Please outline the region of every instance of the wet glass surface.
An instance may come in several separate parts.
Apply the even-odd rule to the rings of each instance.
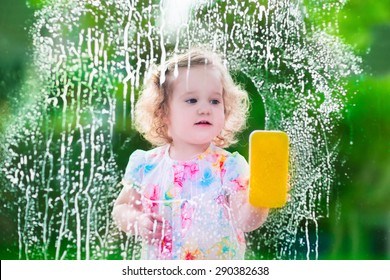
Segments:
[[[285,130],[290,138],[290,156],[291,200],[283,209],[273,210],[267,222],[262,228],[247,235],[247,259],[290,259],[389,258],[390,209],[388,204],[390,180],[389,116],[389,68],[383,63],[388,57],[389,14],[380,13],[388,4],[366,4],[377,16],[366,22],[353,19],[365,9],[359,1],[223,1],[182,1],[175,5],[170,1],[70,1],[58,0],[48,5],[43,1],[27,1],[27,7],[16,7],[20,19],[2,15],[1,28],[5,35],[2,40],[0,91],[0,133],[1,230],[1,258],[10,259],[135,259],[140,257],[140,240],[122,234],[114,225],[111,215],[113,203],[121,188],[120,183],[129,155],[136,149],[151,148],[132,128],[134,105],[150,65],[163,63],[170,56],[181,53],[193,45],[202,45],[222,53],[236,81],[249,92],[252,107],[247,129],[242,134],[240,143],[230,148],[248,156],[248,134],[254,129]],[[352,20],[359,31],[351,27]]]

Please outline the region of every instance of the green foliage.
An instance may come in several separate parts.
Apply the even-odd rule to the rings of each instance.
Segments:
[[[40,9],[46,5],[50,4],[50,0],[27,0],[26,3],[27,7],[34,9]]]
[[[364,53],[371,46],[372,40],[372,32],[374,27],[380,25],[390,25],[390,0],[371,1],[352,0],[347,2],[344,8],[340,12],[338,18],[340,36],[345,39],[346,42],[354,46],[360,53]]]

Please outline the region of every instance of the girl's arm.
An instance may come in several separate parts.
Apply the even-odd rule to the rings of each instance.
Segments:
[[[247,191],[240,191],[230,196],[230,202],[233,218],[236,224],[236,226],[245,232],[249,232],[255,230],[261,226],[266,220],[268,216],[269,210],[268,208],[260,208],[254,207],[249,203],[249,199]]]
[[[139,231],[137,225],[139,221],[139,216],[142,215],[143,211],[141,203],[141,195],[138,191],[133,188],[125,186],[120,193],[114,204],[112,215],[114,220],[119,228],[123,231],[130,234],[134,235],[138,235]]]
[[[163,221],[162,217],[156,214],[144,212],[141,201],[141,194],[134,188],[125,186],[122,190],[114,204],[112,215],[115,222],[121,230],[129,234],[142,236],[147,243],[151,244],[161,240],[163,229]]]

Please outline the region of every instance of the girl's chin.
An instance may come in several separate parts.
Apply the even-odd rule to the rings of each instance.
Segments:
[[[208,147],[211,144],[212,140],[213,139],[201,139],[203,140],[194,141],[194,140],[188,143],[192,144],[190,145],[199,146],[204,146]]]

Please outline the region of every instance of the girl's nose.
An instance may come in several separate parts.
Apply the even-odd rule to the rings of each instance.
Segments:
[[[209,115],[211,111],[210,108],[210,106],[206,105],[201,105],[197,110],[198,114],[202,115],[206,114],[204,115]]]

